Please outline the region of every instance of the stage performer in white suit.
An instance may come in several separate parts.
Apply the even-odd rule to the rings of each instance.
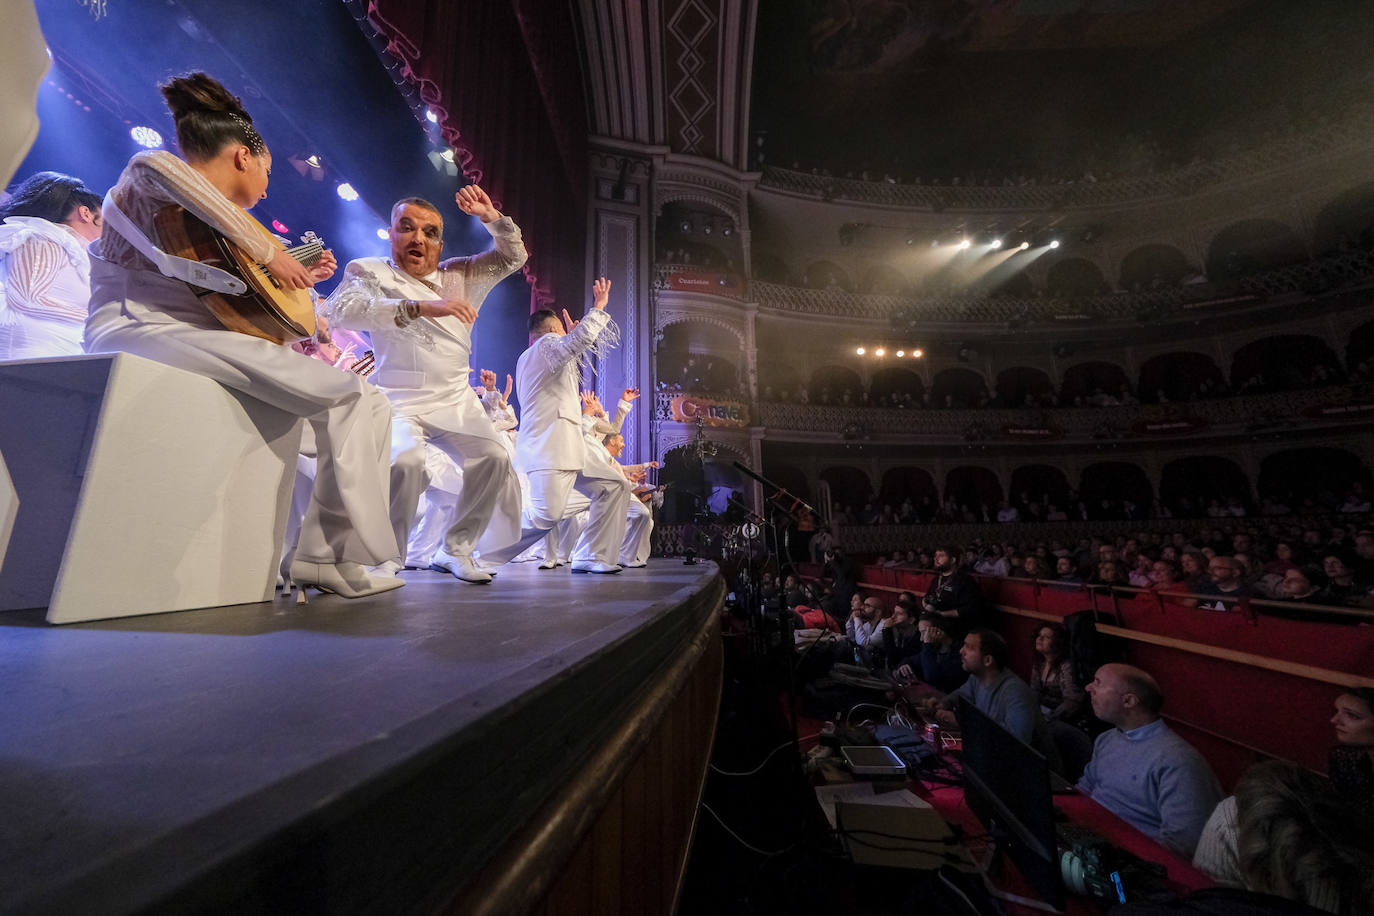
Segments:
[[[81,355],[85,320],[90,306],[90,264],[86,247],[101,236],[101,197],[76,178],[49,171],[35,173],[16,187],[12,197],[0,206],[0,345],[0,360],[72,355]]]
[[[154,214],[169,204],[180,204],[260,261],[284,288],[306,289],[333,270],[332,255],[313,272],[276,246],[244,210],[265,197],[272,157],[239,100],[211,77],[198,73],[172,80],[161,88],[175,120],[178,143],[186,161],[162,150],[134,155],[104,204],[102,237],[91,246],[91,311],[84,330],[87,352],[125,351],[212,378],[233,389],[306,419],[313,429],[319,456],[317,476],[290,575],[298,585],[315,585],[352,598],[404,585],[398,578],[371,576],[365,568],[397,557],[401,549],[388,518],[390,409],[385,397],[362,379],[269,341],[227,330],[205,309],[191,284],[162,274],[125,234],[146,238],[154,233]],[[118,231],[119,213],[130,219],[132,226]]]
[[[573,322],[564,310],[562,323],[551,310],[539,310],[530,316],[531,345],[517,361],[516,392],[521,404],[521,427],[516,446],[517,466],[529,476],[530,492],[520,542],[487,557],[495,563],[515,557],[570,513],[570,497],[575,491],[590,501],[590,519],[571,555],[573,573],[618,573],[617,553],[624,532],[626,504],[631,489],[626,479],[608,466],[589,463],[580,423],[579,380],[583,357],[596,347],[612,345],[617,330],[606,311],[611,283],[603,277],[594,283],[592,308],[580,322]]]
[[[391,446],[396,459],[429,443],[450,456],[462,471],[462,484],[453,520],[445,535],[443,551],[451,557],[450,571],[463,582],[488,583],[492,578],[472,557],[475,549],[485,552],[514,542],[520,536],[520,485],[504,443],[468,382],[472,330],[483,302],[494,285],[523,265],[527,257],[519,228],[495,208],[489,196],[475,184],[459,190],[455,200],[464,213],[477,216],[496,241],[493,251],[441,261],[443,221],[433,204],[417,198],[405,198],[391,208],[391,258],[363,258],[348,263],[343,281],[326,302],[324,311],[334,325],[369,331],[378,365],[371,380],[386,393],[396,412]],[[442,302],[448,311],[428,315],[425,308]],[[398,540],[405,543],[407,533],[397,531]]]
[[[627,513],[627,527],[619,555],[619,564],[626,568],[641,568],[646,566],[650,554],[653,523],[652,512],[644,500],[652,493],[653,487],[647,487],[641,491],[637,489],[628,502]],[[604,447],[609,454],[611,463],[620,470],[632,484],[645,484],[647,468],[656,468],[660,465],[655,461],[637,465],[621,465],[618,460],[624,449],[624,437],[617,431],[606,436]]]

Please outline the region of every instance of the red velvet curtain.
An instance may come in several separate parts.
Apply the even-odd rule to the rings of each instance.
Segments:
[[[587,181],[587,126],[575,30],[568,5],[522,0],[369,0],[368,19],[388,43],[388,51],[401,62],[404,77],[416,86],[422,99],[437,113],[445,142],[454,149],[460,169],[489,192],[498,208],[521,225],[530,256],[525,272],[533,288],[533,308],[557,303],[575,308],[583,300]]]

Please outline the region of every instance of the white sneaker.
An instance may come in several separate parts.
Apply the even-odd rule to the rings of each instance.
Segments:
[[[572,563],[571,570],[574,573],[612,574],[620,572],[621,568],[617,565],[604,563],[597,561],[577,561]]]
[[[539,563],[537,568],[541,570],[554,570],[559,564],[556,559],[545,559]]]
[[[402,563],[398,560],[389,560],[383,563],[369,569],[369,574],[374,577],[385,578],[395,578],[402,567]]]

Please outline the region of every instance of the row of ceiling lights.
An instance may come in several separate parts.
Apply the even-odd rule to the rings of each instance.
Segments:
[[[904,349],[896,349],[892,354],[897,358],[905,358],[909,357],[915,359],[923,358],[924,352],[920,349]],[[872,356],[879,358],[885,357],[888,350],[884,347],[878,347],[871,350]],[[855,351],[858,356],[866,356],[869,352],[868,347],[858,346]]]

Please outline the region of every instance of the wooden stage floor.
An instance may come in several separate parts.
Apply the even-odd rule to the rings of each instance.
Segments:
[[[208,911],[237,894],[266,907],[301,896],[302,911],[423,911],[473,874],[503,840],[523,825],[615,719],[627,697],[656,675],[722,600],[717,567],[654,559],[648,568],[606,577],[537,570],[534,563],[508,565],[490,586],[472,586],[434,572],[405,572],[406,588],[355,601],[314,593],[305,607],[286,600],[58,627],[43,624],[41,611],[0,613],[0,903],[0,912]],[[409,876],[415,887],[390,897]]]

